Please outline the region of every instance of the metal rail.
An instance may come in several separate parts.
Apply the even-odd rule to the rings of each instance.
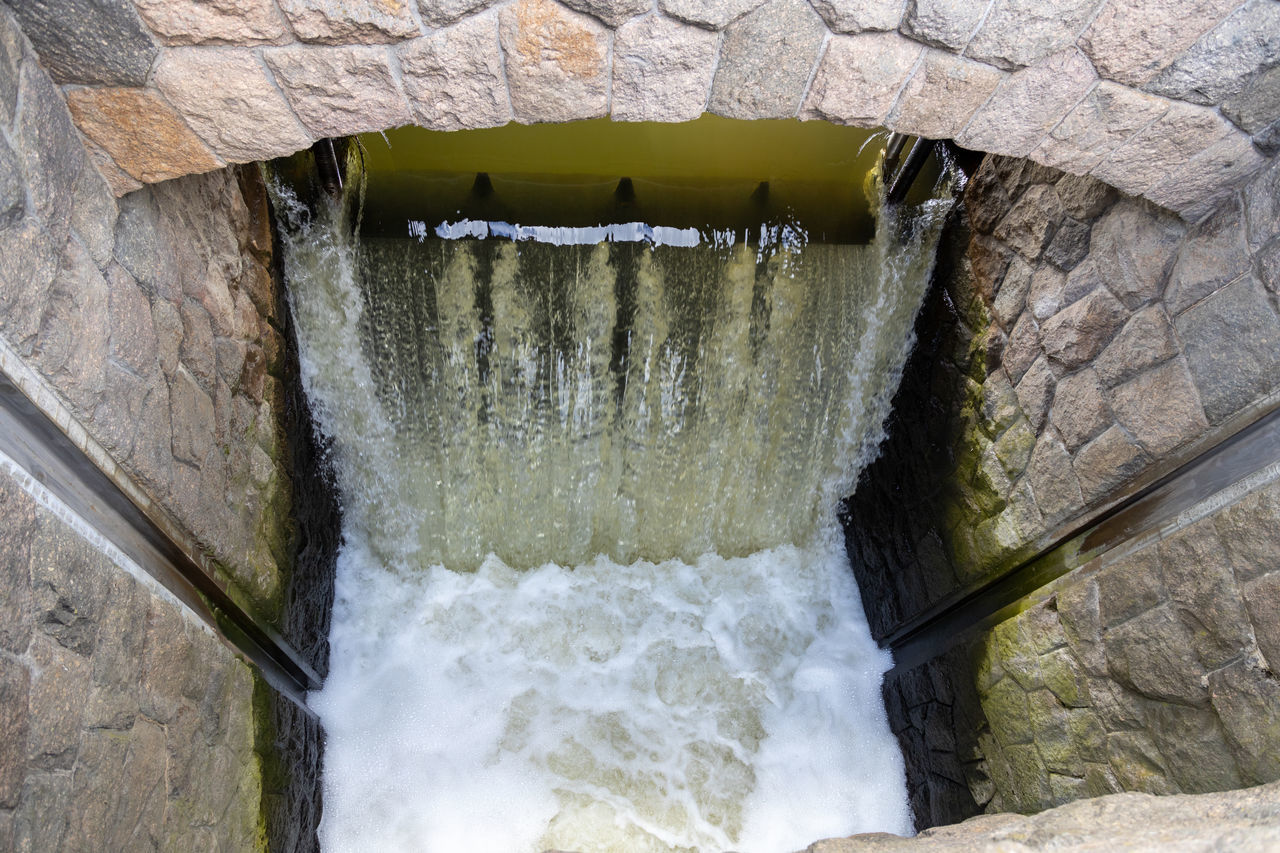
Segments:
[[[149,515],[135,503],[21,391],[9,377],[0,372],[0,450],[165,587],[211,627],[257,665],[269,683],[309,713],[305,699],[307,691],[320,688],[321,680],[311,667],[278,633],[240,606],[213,576],[159,527]]]

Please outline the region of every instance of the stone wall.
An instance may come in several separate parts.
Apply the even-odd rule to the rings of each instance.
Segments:
[[[246,851],[264,848],[260,746],[254,712],[254,672],[200,622],[140,570],[130,571],[104,554],[102,543],[89,541],[20,486],[42,492],[27,476],[0,467],[0,673],[0,848],[13,851],[170,850]]]
[[[269,269],[271,242],[265,195],[254,191],[255,172],[222,171],[152,186],[117,200],[86,154],[59,90],[44,73],[8,15],[0,9],[0,40],[14,71],[0,70],[0,79],[14,81],[13,98],[0,102],[0,334],[6,348],[39,374],[76,421],[75,427],[93,439],[162,512],[171,513],[180,528],[189,532],[245,606],[269,620],[277,618],[291,557],[287,523],[290,493],[280,420],[283,353],[278,297]]]
[[[936,282],[916,327],[920,340],[905,373],[882,457],[866,470],[848,509],[847,539],[874,634],[888,638],[931,609],[961,600],[1003,572],[1025,564],[1028,575],[1071,569],[1047,549],[1138,490],[1276,406],[1280,380],[1280,277],[1280,169],[1273,167],[1196,227],[1089,179],[1074,178],[1025,161],[988,157],[971,180],[949,231]],[[1217,791],[1280,778],[1280,683],[1275,679],[1280,512],[1280,484],[1272,482],[1221,506],[1210,502],[1150,538],[1119,542],[1001,612],[1015,614],[914,668],[894,670],[885,682],[886,703],[908,763],[913,807],[920,827],[952,822],[981,810],[1034,812],[1073,799],[1119,791],[1162,793]]]
[[[242,0],[212,5],[202,0],[129,0],[108,4],[77,0],[26,0],[13,6],[55,79],[65,85],[75,119],[117,193],[169,178],[292,153],[315,140],[413,123],[444,130],[612,116],[623,121],[686,121],[708,112],[730,117],[819,119],[955,140],[977,150],[1022,157],[1100,179],[1197,221],[1280,149],[1280,14],[1275,0],[1044,0],[1032,3],[1009,0],[564,0]]]

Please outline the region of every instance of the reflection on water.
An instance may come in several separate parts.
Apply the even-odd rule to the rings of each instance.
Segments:
[[[304,379],[317,422],[332,441],[345,515],[329,681],[313,701],[328,730],[323,841],[329,850],[791,850],[820,837],[870,829],[909,830],[900,757],[885,722],[877,685],[887,661],[868,636],[832,512],[875,446],[906,351],[945,205],[931,202],[907,220],[887,219],[871,245],[806,242],[804,229],[779,221],[744,240],[733,231],[667,229],[636,224],[574,229],[523,228],[493,220],[456,220],[391,239],[357,236],[327,207],[314,220],[277,188]]]

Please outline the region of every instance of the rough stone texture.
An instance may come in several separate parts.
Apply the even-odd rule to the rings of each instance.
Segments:
[[[245,162],[288,155],[309,146],[314,139],[299,123],[282,95],[269,83],[266,72],[252,52],[233,49],[177,49],[168,51],[155,72],[156,84],[167,99],[218,157],[227,162]]]
[[[913,74],[902,91],[897,104],[887,121],[888,126],[906,133],[935,139],[955,137],[969,121],[973,113],[991,96],[1002,76],[990,67],[934,50],[925,50],[923,61]]]
[[[1073,48],[1049,56],[1033,65],[1009,75],[1000,84],[993,95],[956,138],[960,144],[981,150],[1016,156],[1024,156],[1031,152],[1092,87],[1097,76],[1086,58]]]
[[[526,123],[583,119],[603,116],[607,110],[608,86],[608,31],[594,19],[568,10],[548,0],[521,0],[500,11],[500,30],[512,106],[517,120]]]
[[[838,33],[856,33],[869,30],[874,31],[887,31],[897,29],[902,16],[903,8],[903,0],[814,0],[814,6],[832,31]]]
[[[1218,26],[1204,35],[1181,56],[1147,85],[1148,90],[1171,98],[1207,105],[1215,105],[1238,93],[1253,74],[1280,64],[1280,6],[1267,0],[1251,0],[1228,17]]]
[[[720,62],[714,78],[709,106],[710,111],[731,118],[789,118],[795,116],[805,95],[805,89],[826,32],[823,22],[810,5],[802,0],[770,0],[728,27],[725,33]]]
[[[648,17],[626,24],[618,29],[614,44],[614,76],[612,86],[611,116],[617,121],[689,121],[701,115],[706,104],[715,68],[718,40],[714,34],[700,28],[657,17]]]
[[[279,0],[279,4],[293,31],[301,41],[327,44],[392,42],[421,35],[421,31],[410,10],[411,0]]]
[[[264,59],[289,100],[294,111],[307,129],[316,137],[333,137],[409,124],[412,120],[403,96],[400,92],[384,50],[359,47],[291,47],[267,50]]]
[[[1103,77],[1134,86],[1146,83],[1161,69],[1195,42],[1197,38],[1219,22],[1238,5],[1238,0],[1107,0],[1080,39],[1080,44]]]
[[[596,17],[610,27],[616,29],[626,21],[650,11],[653,7],[651,0],[564,0],[566,6]]]
[[[21,27],[40,56],[41,64],[57,82],[125,86],[143,86],[158,49],[143,25],[133,4],[125,0],[94,2],[90,0],[27,0],[12,6]]]
[[[1036,159],[1056,168],[1084,174],[1100,163],[1109,153],[1162,115],[1168,108],[1168,103],[1155,96],[1144,94],[1108,81],[1102,81],[1051,131],[1034,152]]]
[[[417,123],[430,129],[443,130],[500,126],[512,119],[495,17],[477,17],[435,33],[402,48],[398,54],[404,88]]]
[[[1171,101],[1169,111],[1116,149],[1089,173],[1129,194],[1137,195],[1143,193],[1167,177],[1172,168],[1181,166],[1197,154],[1229,137],[1234,131],[1230,124],[1208,109]]]
[[[659,0],[659,7],[666,14],[679,20],[714,30],[721,30],[731,22],[759,7],[765,0]]]
[[[418,0],[418,6],[422,19],[427,25],[435,27],[443,27],[456,22],[466,16],[483,9],[493,4],[494,0]]]
[[[965,48],[965,55],[1002,68],[1012,69],[1031,65],[1061,50],[1072,46],[1079,32],[1098,4],[1098,0],[1067,0],[1059,3],[1047,4],[1038,0],[995,0],[985,17],[981,26]]]
[[[283,42],[288,39],[289,31],[281,14],[270,0],[221,0],[215,4],[197,0],[133,0],[148,27],[167,43],[177,45],[210,44],[240,45]]]
[[[138,181],[149,183],[190,174],[210,171],[223,165],[165,101],[150,89],[75,89],[68,93],[68,105],[77,125],[84,134],[108,153],[120,168]]]
[[[920,55],[920,46],[895,34],[880,33],[833,38],[829,43],[804,106],[803,117],[824,119],[843,124],[871,127],[883,124],[898,94]]]
[[[979,27],[987,8],[987,4],[968,2],[961,0],[908,0],[902,26],[904,34],[928,44],[958,52],[963,50]]]
[[[207,627],[171,599],[117,567],[31,498],[6,474],[0,474],[0,512],[23,525],[0,534],[0,598],[20,606],[7,615],[26,629],[10,641],[0,668],[0,730],[5,733],[0,774],[0,816],[13,821],[13,849],[196,849],[214,842],[236,850],[264,849],[261,776],[254,712],[254,675]]]
[[[1236,94],[1223,102],[1220,107],[1224,115],[1248,133],[1260,135],[1280,119],[1280,64],[1257,75]],[[1274,148],[1268,149],[1263,141],[1256,136],[1254,142],[1267,154],[1273,156],[1276,152]]]

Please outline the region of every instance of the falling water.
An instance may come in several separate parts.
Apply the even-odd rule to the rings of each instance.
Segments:
[[[497,223],[448,223],[438,232],[412,222],[405,240],[359,239],[338,204],[311,213],[279,186],[275,189],[305,386],[319,427],[330,440],[345,514],[328,681],[312,699],[327,731],[323,844],[329,851],[789,851],[822,837],[874,830],[909,832],[902,762],[880,704],[879,680],[889,662],[868,634],[833,511],[875,449],[907,351],[946,204],[932,201],[908,215],[884,215],[871,245],[810,244],[795,223],[775,222],[754,235],[650,229],[517,229]]]

